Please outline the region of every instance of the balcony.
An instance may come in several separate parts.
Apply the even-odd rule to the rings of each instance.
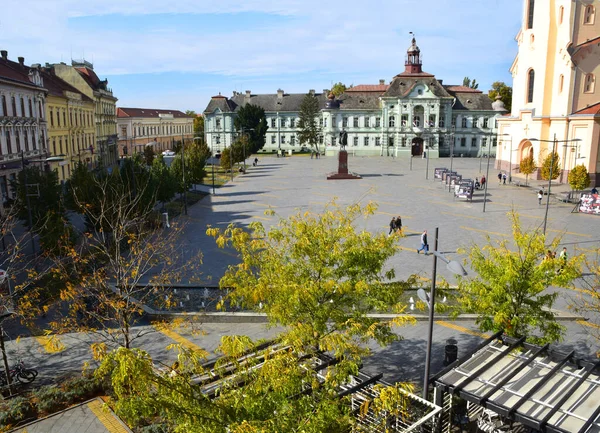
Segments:
[[[4,155],[0,155],[0,164],[10,162],[17,161],[21,161],[22,156],[27,159],[40,156],[43,153],[38,149],[31,150],[20,153],[12,153]]]

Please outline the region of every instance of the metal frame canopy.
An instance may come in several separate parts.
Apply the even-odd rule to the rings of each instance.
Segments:
[[[457,395],[468,402],[497,413],[506,423],[516,422],[542,432],[557,433],[600,433],[600,361],[592,362],[576,358],[574,352],[564,353],[553,350],[547,345],[541,347],[525,343],[524,338],[518,339],[509,338],[498,333],[487,340],[474,351],[459,359],[432,378],[436,391],[436,403],[441,406],[444,401],[451,401],[446,395]]]

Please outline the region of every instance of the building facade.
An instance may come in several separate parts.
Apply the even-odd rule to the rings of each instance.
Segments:
[[[85,95],[75,88],[55,75],[53,68],[42,68],[42,74],[45,86],[49,90],[46,102],[46,115],[49,139],[48,143],[49,159],[50,168],[57,171],[61,183],[70,178],[71,173],[77,163],[84,163],[90,168],[94,167],[97,161],[97,156],[94,151],[96,140],[96,129],[94,113],[95,109],[94,100]]]
[[[0,212],[15,198],[9,182],[16,180],[17,174],[22,168],[23,163],[39,163],[44,168],[47,153],[47,124],[45,114],[45,110],[47,90],[45,88],[40,65],[25,66],[24,57],[19,57],[17,62],[9,61],[7,51],[1,50],[0,56]]]
[[[414,38],[406,54],[405,71],[395,76],[389,84],[380,79],[379,84],[354,86],[334,100],[325,89],[321,94],[310,90],[319,100],[320,150],[335,153],[340,132],[345,131],[348,135],[349,150],[359,155],[416,156],[428,151],[430,157],[449,156],[452,148],[455,155],[472,156],[495,155],[496,120],[505,110],[501,103],[493,104],[487,95],[478,90],[462,86],[445,85],[433,75],[423,71],[420,50]],[[215,150],[230,146],[239,134],[233,127],[237,109],[247,104],[258,105],[265,110],[268,127],[264,152],[274,152],[278,150],[298,150],[305,144],[298,141],[299,123],[299,109],[305,94],[287,94],[281,89],[275,94],[253,94],[248,90],[244,94],[235,92],[230,99],[220,94],[212,98],[204,112],[207,143]]]
[[[108,168],[115,166],[118,160],[117,137],[116,106],[117,98],[113,96],[113,92],[108,86],[108,80],[100,80],[94,71],[92,63],[85,61],[73,61],[70,66],[63,63],[52,65],[55,74],[95,102],[94,112],[96,135],[96,141],[93,150],[96,154],[99,163]],[[86,157],[91,157],[92,149],[90,149],[90,154]]]
[[[118,147],[121,157],[143,152],[145,147],[151,146],[155,152],[174,149],[176,143],[183,141],[187,144],[194,138],[194,118],[189,116],[182,112],[177,110],[150,109],[144,108],[122,108],[118,107],[117,114]]]
[[[511,114],[499,120],[499,137],[502,142],[499,152],[497,162],[499,168],[518,173],[520,160],[532,155],[539,166],[554,147],[560,158],[561,170],[560,182],[568,182],[568,172],[578,165],[585,164],[594,185],[600,185],[600,88],[595,84],[600,76],[600,0],[552,0],[544,1],[524,0],[522,26],[516,37],[518,53],[510,70],[513,77],[513,94]],[[541,173],[537,172],[532,175],[539,178]]]

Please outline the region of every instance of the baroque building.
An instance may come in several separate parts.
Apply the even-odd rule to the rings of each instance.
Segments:
[[[45,168],[47,153],[47,124],[45,114],[46,97],[47,93],[39,64],[26,67],[24,57],[19,57],[17,63],[9,60],[7,51],[1,50],[0,57],[0,214],[14,197],[9,182],[16,180],[17,173],[22,169],[23,164],[34,163],[39,163]]]
[[[96,142],[93,149],[89,148],[89,154],[85,158],[91,157],[92,152],[96,152],[98,161],[105,167],[110,168],[116,165],[118,159],[117,138],[116,106],[117,98],[113,96],[113,92],[108,86],[108,80],[100,80],[93,68],[93,63],[82,61],[73,61],[70,66],[63,63],[51,65],[55,75],[68,83],[95,102],[94,112],[96,135]]]
[[[554,147],[560,158],[561,170],[560,182],[568,182],[568,172],[578,165],[584,164],[590,174],[592,185],[600,185],[600,88],[597,84],[600,74],[600,0],[548,0],[542,1],[524,0],[522,26],[516,37],[518,53],[510,70],[513,77],[513,96],[510,116],[503,117],[499,122],[499,137],[503,143],[499,149],[497,163],[499,168],[518,173],[520,160],[532,155],[539,166]],[[532,176],[540,178],[539,171]]]
[[[496,153],[496,119],[505,111],[502,102],[492,103],[487,94],[464,86],[445,85],[432,74],[423,71],[420,50],[413,38],[405,58],[405,70],[394,77],[388,85],[383,79],[378,84],[354,86],[335,99],[325,90],[321,93],[310,90],[317,98],[321,109],[319,117],[321,151],[335,154],[340,132],[347,131],[349,150],[359,155],[402,156],[418,156],[428,151],[430,157],[449,156],[453,148],[454,155],[478,156]],[[207,142],[212,149],[218,150],[231,145],[238,135],[233,126],[237,109],[249,103],[264,108],[268,127],[263,152],[298,150],[305,145],[298,140],[298,121],[300,105],[305,94],[288,94],[279,89],[276,94],[253,94],[248,90],[244,94],[235,92],[231,98],[219,95],[213,97],[205,110],[205,131]]]
[[[59,180],[63,182],[70,178],[71,173],[77,163],[83,163],[92,168],[97,159],[94,151],[96,140],[96,132],[94,112],[95,108],[95,101],[55,75],[53,68],[42,68],[42,74],[44,84],[48,91],[46,103],[46,115],[49,141],[48,146],[50,168],[57,171]]]
[[[123,108],[119,107],[117,111],[118,139],[120,155],[125,156],[135,153],[143,152],[145,147],[150,146],[156,152],[174,149],[176,142],[192,143],[193,135],[193,128],[194,118],[178,110],[173,110],[138,108]]]

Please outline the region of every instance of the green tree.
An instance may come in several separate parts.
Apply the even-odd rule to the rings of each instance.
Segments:
[[[468,87],[474,89],[478,89],[479,85],[474,78],[472,81],[469,77],[464,77],[462,86]]]
[[[238,140],[234,142],[231,146],[225,148],[221,153],[220,165],[223,169],[228,170],[232,169],[233,165],[243,161],[244,159],[244,153],[245,151],[247,155],[247,145],[244,151],[244,145],[245,138],[243,137]]]
[[[521,173],[526,175],[526,186],[528,183],[528,178],[537,168],[536,163],[532,155],[529,155],[521,160],[520,163],[520,171]]]
[[[30,166],[19,172],[16,183],[12,185],[16,192],[17,196],[16,206],[18,218],[28,223],[29,210],[31,210],[33,230],[37,233],[41,230],[46,222],[46,216],[48,212],[54,212],[60,214],[63,212],[62,200],[62,188],[58,181],[58,173],[55,171],[41,171],[38,167]]]
[[[180,195],[189,190],[192,184],[192,179],[189,172],[189,158],[185,155],[178,154],[172,161],[169,168],[172,176],[175,180],[177,185],[177,191]],[[183,172],[185,167],[185,173]]]
[[[152,166],[155,156],[155,152],[152,146],[145,146],[143,154],[146,165],[151,166]]]
[[[575,167],[569,172],[568,179],[570,185],[573,190],[577,191],[581,191],[587,188],[590,184],[590,177],[585,165],[581,164]]]
[[[265,146],[265,136],[268,128],[264,109],[256,105],[250,104],[246,104],[237,111],[237,115],[234,121],[234,128],[241,134],[247,136],[249,141],[247,150],[248,154],[256,153]]]
[[[552,180],[557,179],[560,175],[561,171],[560,166],[560,158],[557,152],[552,152],[547,155],[543,161],[541,168],[541,175],[542,179],[546,180],[552,179]]]
[[[344,84],[340,82],[333,84],[331,91],[337,98],[347,90],[347,86]]]
[[[300,107],[299,116],[299,121],[298,126],[300,130],[298,133],[299,140],[301,145],[307,144],[309,147],[314,148],[319,152],[318,144],[319,138],[321,132],[319,127],[318,116],[320,114],[319,103],[318,99],[313,93],[309,93],[304,97]]]
[[[551,286],[570,287],[573,281],[580,276],[580,269],[583,256],[574,256],[565,263],[559,258],[550,258],[546,257],[548,249],[556,251],[561,239],[556,237],[547,244],[548,240],[539,229],[533,230],[523,229],[516,213],[512,212],[508,214],[512,222],[512,240],[493,241],[487,235],[487,244],[482,247],[475,245],[469,250],[469,263],[477,276],[469,279],[460,279],[458,290],[462,311],[477,314],[477,322],[482,331],[496,331],[503,330],[511,337],[527,337],[530,341],[544,343],[555,342],[561,339],[565,328],[557,322],[555,314],[551,309],[559,293],[546,291]]]
[[[186,149],[187,160],[185,161],[189,164],[189,168],[187,171],[190,177],[190,182],[194,185],[201,183],[204,177],[206,161],[210,156],[210,150],[206,144],[195,139]]]
[[[156,187],[156,199],[164,205],[164,204],[168,202],[174,197],[177,190],[178,184],[171,171],[166,165],[162,156],[160,154],[153,162],[151,174],[152,173]]]
[[[493,101],[495,101],[497,96],[500,96],[500,100],[504,103],[506,109],[510,112],[512,104],[512,87],[509,86],[502,82],[497,81],[492,84],[492,89],[488,93],[489,98]]]
[[[199,115],[194,118],[194,127],[193,125],[194,131],[194,136],[197,137],[203,137],[204,139],[204,119],[203,115]]]

